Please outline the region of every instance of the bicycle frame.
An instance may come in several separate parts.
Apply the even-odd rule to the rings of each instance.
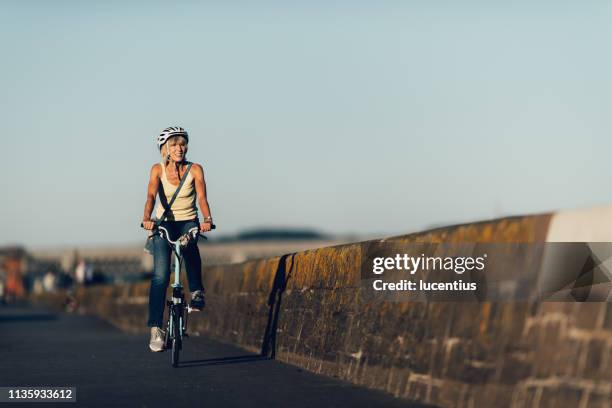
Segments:
[[[164,345],[166,349],[172,348],[172,354],[171,361],[173,367],[178,367],[179,353],[182,348],[182,338],[187,336],[186,331],[187,316],[189,309],[185,301],[183,290],[180,280],[181,260],[181,248],[190,244],[190,239],[195,239],[198,235],[199,228],[193,228],[183,235],[174,241],[171,240],[168,230],[162,226],[158,226],[159,233],[172,247],[174,255],[174,282],[172,285],[172,298],[166,302],[169,308],[167,327],[164,341]]]
[[[173,252],[174,254],[174,281],[172,285],[172,297],[169,303],[168,332],[171,339],[174,334],[174,324],[178,324],[180,339],[182,339],[185,333],[187,316],[184,312],[186,308],[184,299],[183,288],[180,282],[181,256],[181,247],[178,239],[174,244]],[[178,317],[178,322],[173,321]]]
[[[157,226],[158,233],[173,247],[174,259],[174,281],[172,285],[172,298],[166,302],[169,308],[167,327],[164,343],[165,349],[172,348],[172,366],[177,368],[179,359],[179,352],[182,348],[182,343],[183,337],[188,337],[186,331],[187,317],[190,310],[189,306],[185,302],[183,287],[180,282],[180,273],[182,260],[181,253],[181,248],[191,244],[190,239],[196,239],[199,235],[199,227],[194,227],[173,242],[170,238],[168,230],[161,226]],[[211,225],[211,229],[215,229],[215,225]]]

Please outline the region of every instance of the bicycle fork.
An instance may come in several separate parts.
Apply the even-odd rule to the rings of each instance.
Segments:
[[[172,298],[167,302],[170,309],[169,318],[169,333],[174,334],[175,330],[174,325],[177,324],[179,328],[178,332],[182,341],[182,337],[188,337],[186,332],[187,318],[188,313],[185,313],[187,310],[182,286],[180,282],[180,270],[181,266],[180,257],[181,250],[178,242],[175,244],[174,281],[172,285]]]

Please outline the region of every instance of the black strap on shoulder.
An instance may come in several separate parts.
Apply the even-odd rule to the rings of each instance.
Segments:
[[[177,197],[179,192],[185,181],[192,165],[192,164],[193,163],[189,162],[183,178],[181,180],[170,201],[165,209],[163,214],[162,215],[159,219],[155,221],[156,225],[159,225],[166,217],[170,211],[172,205]]]

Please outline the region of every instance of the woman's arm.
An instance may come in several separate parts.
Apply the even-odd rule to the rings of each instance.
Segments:
[[[158,191],[160,178],[161,168],[160,164],[154,164],[151,169],[149,182],[147,190],[147,196],[144,208],[144,213],[142,222],[143,226],[146,230],[151,230],[153,227],[153,221],[151,221],[151,214],[153,210],[155,203],[155,198]]]
[[[199,207],[204,217],[204,222],[201,224],[200,229],[203,233],[211,230],[212,222],[212,218],[206,194],[206,185],[204,176],[204,172],[202,166],[194,163],[192,167],[193,176],[194,178],[197,197]]]

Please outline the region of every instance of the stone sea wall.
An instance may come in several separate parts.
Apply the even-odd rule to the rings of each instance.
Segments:
[[[266,354],[311,371],[391,393],[396,396],[446,407],[609,407],[612,403],[612,304],[605,302],[540,302],[531,300],[511,302],[384,302],[368,299],[363,293],[361,269],[365,254],[383,241],[366,241],[225,266],[205,267],[203,276],[207,292],[207,308],[189,321],[190,330]],[[612,241],[602,224],[612,219],[610,209],[515,217],[448,227],[385,239],[383,243],[399,248],[438,243],[461,245],[468,243],[533,243],[549,241]],[[86,288],[75,292],[79,310],[97,315],[126,330],[145,331],[148,283],[130,285]],[[543,255],[540,251],[525,255],[531,272],[537,281]],[[63,295],[59,294],[38,300],[60,305]],[[497,273],[513,278],[512,267]],[[508,259],[517,256],[509,252]]]

